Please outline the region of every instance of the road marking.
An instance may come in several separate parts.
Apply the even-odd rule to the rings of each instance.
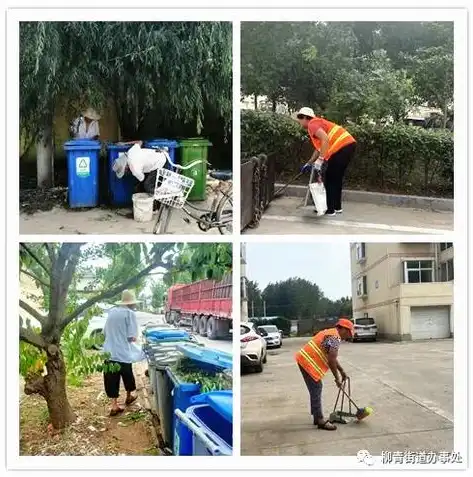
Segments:
[[[419,227],[406,226],[398,225],[380,224],[338,220],[322,219],[314,219],[313,225],[316,224],[315,220],[323,225],[329,225],[333,227],[360,228],[365,228],[395,232],[414,233],[433,235],[442,235],[452,231],[449,229],[434,229]],[[308,218],[292,216],[264,215],[261,220],[270,221],[268,220],[306,224],[309,222]]]

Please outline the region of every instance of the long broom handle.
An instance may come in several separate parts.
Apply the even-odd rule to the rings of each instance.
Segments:
[[[356,408],[356,409],[360,409],[351,397],[345,390],[344,387],[339,388],[341,389],[344,394],[349,400]]]

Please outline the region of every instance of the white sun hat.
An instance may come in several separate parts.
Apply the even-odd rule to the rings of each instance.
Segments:
[[[312,108],[306,107],[302,107],[296,114],[296,116],[302,115],[314,118],[316,116]]]

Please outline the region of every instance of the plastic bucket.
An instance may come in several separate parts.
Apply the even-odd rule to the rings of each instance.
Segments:
[[[153,211],[154,197],[148,194],[144,193],[137,193],[132,196],[133,204],[133,214],[135,222],[149,222],[153,220]]]
[[[192,456],[228,456],[232,455],[232,423],[226,420],[208,405],[204,404],[189,407],[185,413],[181,411],[177,410],[176,415],[181,422],[192,432]]]

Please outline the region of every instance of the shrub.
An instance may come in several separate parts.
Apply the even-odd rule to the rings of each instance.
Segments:
[[[419,127],[400,124],[381,126],[363,124],[346,126],[357,140],[357,151],[355,159],[348,169],[346,187],[363,190],[418,195],[429,195],[447,197],[453,197],[453,155],[454,147],[453,134],[447,130],[424,129]],[[276,173],[284,179],[288,175],[293,175],[310,156],[313,149],[305,133],[293,119],[287,116],[259,111],[243,110],[241,117],[241,148],[243,156],[250,156],[265,152],[276,164]]]

